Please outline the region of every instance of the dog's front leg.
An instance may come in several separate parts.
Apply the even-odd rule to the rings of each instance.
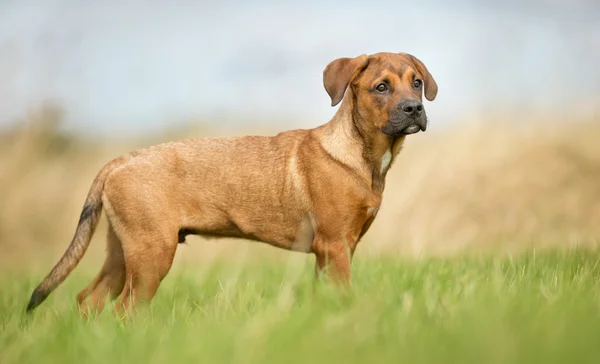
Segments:
[[[351,262],[356,244],[355,240],[350,242],[348,238],[330,239],[323,236],[318,235],[314,238],[313,245],[313,251],[316,257],[315,274],[318,279],[323,275],[338,285],[346,285],[350,283],[351,275]]]

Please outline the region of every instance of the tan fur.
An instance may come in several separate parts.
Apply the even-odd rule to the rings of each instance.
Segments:
[[[387,123],[388,113],[404,96],[421,100],[422,92],[410,88],[415,75],[425,78],[425,93],[433,100],[438,87],[420,61],[407,54],[379,53],[335,60],[324,70],[324,85],[334,105],[342,99],[342,104],[331,121],[314,129],[285,131],[275,136],[254,136],[219,138],[194,138],[162,144],[130,153],[107,164],[93,183],[85,206],[93,212],[83,215],[72,243],[60,261],[34,292],[29,309],[35,308],[72,270],[84,254],[103,206],[109,222],[108,251],[105,263],[96,279],[78,295],[78,302],[86,309],[102,309],[106,295],[119,299],[117,307],[124,310],[131,304],[151,300],[171,266],[178,243],[188,234],[246,238],[286,249],[316,254],[316,272],[324,271],[336,282],[349,283],[351,258],[358,242],[371,225],[381,204],[386,175],[403,144],[406,135],[388,136],[379,130]],[[395,87],[385,103],[372,94],[373,82],[384,74]]]

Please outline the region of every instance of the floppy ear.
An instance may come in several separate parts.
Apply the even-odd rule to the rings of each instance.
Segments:
[[[432,76],[429,72],[426,67],[420,60],[413,56],[409,55],[410,58],[415,65],[418,71],[423,75],[424,79],[425,92],[425,96],[429,101],[433,101],[437,95],[438,89],[437,84]]]
[[[355,58],[340,58],[329,63],[323,72],[323,78],[324,86],[332,101],[332,106],[337,105],[343,98],[348,85],[355,76],[366,67],[368,57],[364,54]]]

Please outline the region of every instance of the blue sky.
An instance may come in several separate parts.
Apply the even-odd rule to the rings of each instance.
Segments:
[[[0,125],[9,125],[44,100],[52,100],[63,106],[67,113],[66,127],[77,131],[137,133],[202,116],[219,123],[226,114],[228,122],[280,118],[292,126],[289,116],[301,121],[296,126],[310,127],[327,121],[334,114],[322,85],[322,69],[334,58],[384,51],[410,52],[424,61],[438,82],[440,89],[438,99],[428,106],[430,117],[441,122],[457,121],[473,106],[497,108],[525,106],[555,108],[566,99],[592,100],[600,95],[600,5],[593,1],[474,1],[370,2],[336,1],[321,2],[229,1],[211,3],[200,1],[88,1],[0,0]]]

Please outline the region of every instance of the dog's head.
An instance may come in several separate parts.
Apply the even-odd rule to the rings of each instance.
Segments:
[[[331,98],[333,107],[343,99],[348,87],[353,91],[355,113],[363,120],[373,124],[371,126],[390,136],[394,136],[411,134],[427,130],[427,119],[422,100],[423,92],[429,101],[434,101],[438,90],[437,84],[423,63],[414,56],[403,53],[378,53],[369,56],[364,55],[354,58],[340,58],[333,61],[325,68],[323,75],[324,86]]]

